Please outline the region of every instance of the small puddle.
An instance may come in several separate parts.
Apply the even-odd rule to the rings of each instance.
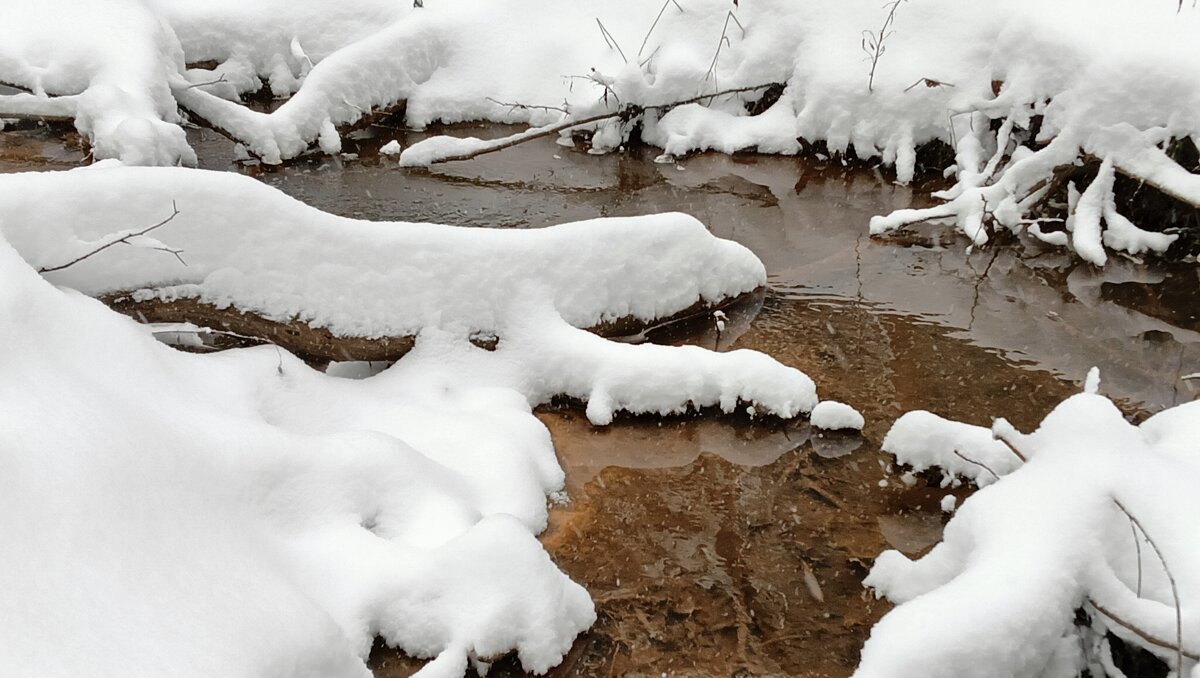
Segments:
[[[408,144],[423,134],[376,128],[344,143],[357,158],[316,157],[281,170],[242,167],[265,182],[323,210],[353,217],[523,228],[597,217],[683,210],[703,220],[717,235],[743,242],[765,262],[772,284],[767,294],[731,317],[722,335],[702,321],[653,333],[653,341],[761,350],[815,378],[822,396],[856,405],[869,422],[862,437],[816,432],[804,422],[754,422],[745,417],[627,418],[603,429],[592,427],[578,410],[545,407],[537,413],[554,437],[571,501],[554,509],[543,541],[557,564],[593,594],[600,619],[551,675],[781,675],[842,677],[851,674],[870,626],[889,608],[860,585],[876,554],[891,547],[916,557],[937,541],[946,518],[938,506],[948,492],[962,499],[967,490],[941,490],[896,473],[878,447],[891,422],[906,410],[923,409],[982,425],[1001,414],[1028,431],[1061,399],[1077,390],[1088,367],[1101,367],[1104,392],[1143,414],[1196,398],[1200,383],[1177,378],[1200,369],[1200,270],[1194,265],[1138,266],[1117,257],[1103,271],[1080,265],[1061,252],[999,248],[972,252],[949,230],[932,228],[888,242],[866,236],[870,216],[926,202],[928,187],[896,186],[878,172],[819,166],[792,158],[704,155],[676,164],[654,164],[652,150],[595,157],[545,141],[427,171],[402,172],[376,150],[393,136]],[[36,129],[0,135],[0,171],[62,168],[83,158],[75,143]],[[214,133],[196,129],[190,133],[206,168],[236,170],[231,144]],[[371,662],[378,676],[407,676],[420,664],[378,647]],[[452,133],[494,137],[511,132],[504,126],[457,126]],[[493,667],[493,675],[520,674],[508,658]]]

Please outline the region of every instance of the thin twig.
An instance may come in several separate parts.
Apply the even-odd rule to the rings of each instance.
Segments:
[[[211,85],[227,82],[225,74],[221,74],[219,78],[215,80],[207,82],[197,83],[191,84],[185,89],[191,89]]]
[[[998,418],[993,423],[992,429],[993,438],[1005,444],[1013,454],[1023,462],[1029,461],[1027,455],[1018,450],[1016,444],[1008,437],[1017,432],[1016,430],[1005,418]]]
[[[606,28],[597,16],[596,21],[603,36],[610,49],[615,48],[622,58],[624,63],[628,64],[628,60],[616,40]]]
[[[727,13],[720,38],[711,63],[704,79],[705,83],[712,77],[716,88],[715,70],[721,50],[724,45],[730,44],[727,33],[730,20],[734,21],[742,31],[742,36],[744,40],[746,31],[731,9]]]
[[[1140,521],[1117,499],[1113,498],[1113,502],[1128,518],[1137,528],[1151,545],[1161,563],[1170,584],[1175,606],[1176,626],[1176,676],[1182,676],[1183,658],[1184,654],[1182,640],[1182,609],[1175,579],[1158,544],[1154,541]]]
[[[1149,643],[1158,647],[1176,652],[1194,661],[1200,661],[1200,654],[1194,653],[1182,648],[1182,645],[1174,645],[1169,642],[1156,637],[1126,620],[1091,597],[1086,600],[1090,605],[1110,619]]]
[[[893,0],[885,5],[889,10],[880,30],[876,33],[869,30],[864,30],[862,36],[862,48],[871,64],[869,75],[868,87],[869,93],[873,93],[873,82],[879,58],[886,52],[885,41],[894,32],[889,30],[894,20],[897,7],[905,0]]]
[[[1143,574],[1142,564],[1141,541],[1138,535],[1136,526],[1131,518],[1129,522],[1135,546],[1137,558],[1137,580],[1136,595],[1140,598],[1142,594]]]
[[[906,93],[920,84],[924,84],[926,88],[945,87],[955,87],[954,84],[938,80],[933,78],[924,77],[920,78],[902,92]]]
[[[504,102],[498,100],[491,97],[486,97],[486,100],[501,106],[507,107],[511,110],[534,110],[555,111],[566,114],[570,112],[565,107],[561,107]]]
[[[129,239],[138,236],[142,236],[171,222],[180,212],[177,208],[175,201],[172,201],[172,214],[163,220],[140,231],[129,233],[114,239],[66,263],[56,266],[39,268],[37,272],[42,273],[52,272],[64,269],[76,264],[108,248],[118,244],[129,244]],[[175,255],[181,262],[186,264],[179,255],[183,251],[156,247],[151,249],[166,251]]]
[[[955,455],[967,462],[978,466],[982,468],[992,475],[997,481],[1001,477],[992,469],[983,463],[966,456],[956,449],[952,450]]]
[[[648,105],[641,107],[645,110],[657,110],[673,108],[694,103],[699,103],[707,100],[710,101],[718,97],[760,90],[780,85],[778,83],[770,83],[766,84],[735,88],[732,88],[708,94],[702,94],[688,99],[662,104]]]
[[[674,3],[680,13],[684,13],[683,9],[676,0],[666,0],[648,31],[638,51],[637,56],[640,57],[646,46],[651,35],[655,29],[666,10],[669,5]]]

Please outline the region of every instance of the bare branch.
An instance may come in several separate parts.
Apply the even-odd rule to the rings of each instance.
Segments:
[[[1019,433],[1005,418],[999,418],[993,421],[992,432],[993,438],[1005,444],[1015,456],[1016,456],[1023,462],[1028,461],[1028,457],[1017,448],[1015,438]]]
[[[933,78],[924,77],[920,78],[902,92],[906,93],[914,88],[918,85],[923,84],[928,88],[943,87],[955,87],[954,84],[938,80]]]
[[[191,89],[211,85],[227,82],[225,74],[221,74],[218,79],[212,81],[197,83],[190,84],[186,89]]]
[[[172,214],[163,220],[142,230],[125,234],[112,240],[66,263],[55,266],[38,268],[38,273],[46,273],[65,269],[97,254],[117,244],[124,244],[129,245],[129,239],[138,236],[142,236],[169,223],[181,213],[173,200],[172,205]],[[165,251],[172,254],[182,263],[186,264],[180,256],[181,251],[163,247],[154,247],[150,249]]]
[[[636,55],[640,57],[644,50],[652,33],[655,29],[669,5],[674,3],[680,13],[685,12],[676,0],[666,0],[655,19],[651,25]]]
[[[1176,652],[1194,661],[1200,661],[1200,654],[1183,649],[1181,645],[1176,645],[1156,637],[1123,618],[1090,596],[1087,601],[1091,606],[1116,623],[1144,640],[1151,645]]]
[[[714,81],[714,88],[716,85],[715,70],[722,47],[730,44],[727,34],[730,20],[734,21],[742,31],[742,37],[745,38],[745,28],[740,22],[734,14],[732,10],[727,12],[721,35],[711,63],[704,79],[706,83],[711,77]]]
[[[1136,524],[1130,518],[1129,522],[1135,546],[1137,558],[1137,580],[1136,595],[1140,598],[1142,594],[1143,576],[1142,559],[1141,544],[1141,540],[1138,535]]]
[[[966,456],[956,449],[952,453],[967,462],[978,466],[982,468],[992,475],[997,481],[1001,477],[992,469],[983,463]]]
[[[611,49],[615,48],[622,58],[624,63],[628,64],[628,60],[615,38],[606,28],[597,16],[596,20],[602,35],[609,47]]]
[[[1176,625],[1176,642],[1174,648],[1176,652],[1176,675],[1182,676],[1183,659],[1182,610],[1176,582],[1161,550],[1158,545],[1149,534],[1142,523],[1117,499],[1113,498],[1114,503],[1128,518],[1137,528],[1151,545],[1162,565],[1170,584],[1175,607]]]
[[[886,50],[885,41],[894,32],[889,29],[894,21],[896,11],[903,0],[893,0],[885,5],[889,10],[887,15],[881,27],[877,33],[869,30],[864,30],[862,36],[862,48],[871,64],[868,83],[868,91],[873,93],[873,81],[879,60]]]
[[[642,107],[645,110],[661,110],[673,108],[694,103],[709,102],[718,97],[766,89],[775,86],[782,86],[778,83],[768,83],[766,84],[735,88],[728,89],[707,94],[698,95],[688,99],[662,104],[646,105]]]
[[[501,106],[507,107],[511,110],[533,110],[554,111],[561,112],[565,114],[569,113],[568,109],[564,107],[525,104],[500,101],[491,97],[486,97],[486,100]]]

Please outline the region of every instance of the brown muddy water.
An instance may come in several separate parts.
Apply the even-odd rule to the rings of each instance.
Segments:
[[[887,241],[866,237],[869,216],[925,202],[930,186],[898,187],[882,173],[777,157],[700,155],[675,164],[654,164],[652,150],[596,157],[543,140],[479,159],[415,171],[401,170],[375,150],[392,137],[408,143],[422,135],[378,126],[345,143],[358,157],[314,157],[278,171],[234,163],[233,145],[210,131],[192,131],[205,168],[246,172],[322,210],[362,218],[526,228],[572,220],[675,210],[696,215],[718,235],[744,243],[766,263],[771,285],[765,296],[738,309],[720,339],[720,349],[755,348],[812,375],[822,396],[854,404],[869,421],[862,437],[814,432],[804,421],[759,423],[736,417],[629,418],[600,430],[573,408],[542,408],[538,415],[551,431],[566,474],[570,503],[554,508],[543,541],[558,566],[592,593],[600,618],[552,675],[778,675],[844,677],[852,673],[870,626],[889,608],[860,585],[876,554],[889,547],[917,556],[937,541],[946,518],[937,506],[947,491],[901,475],[878,448],[891,422],[904,411],[920,408],[981,425],[1003,415],[1028,431],[1062,398],[1077,390],[1088,367],[1101,367],[1104,391],[1137,417],[1197,397],[1200,383],[1178,378],[1200,370],[1200,269],[1195,265],[1141,265],[1118,258],[1099,271],[1050,249],[1002,247],[972,252],[948,229],[931,227]],[[83,149],[72,135],[35,129],[0,133],[0,171],[67,168],[84,160]],[[716,346],[715,328],[703,321],[659,333],[653,340]],[[407,676],[421,664],[379,646],[370,659],[377,676]],[[459,126],[451,134],[487,136],[508,133],[508,128]],[[491,675],[520,675],[517,664],[509,657],[495,664]]]

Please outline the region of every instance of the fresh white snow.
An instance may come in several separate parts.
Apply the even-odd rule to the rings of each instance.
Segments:
[[[232,134],[264,162],[277,163],[315,148],[335,155],[341,148],[337,127],[404,102],[407,125],[478,120],[549,125],[628,107],[628,115],[588,124],[593,151],[618,149],[639,121],[643,138],[675,158],[700,149],[797,154],[805,143],[823,142],[830,153],[848,151],[893,166],[901,183],[913,179],[918,146],[936,140],[954,146],[956,184],[934,208],[898,212],[872,221],[871,232],[884,233],[919,220],[950,219],[976,244],[988,241],[988,223],[1073,249],[1094,265],[1107,261],[1106,251],[1161,252],[1175,237],[1141,230],[1116,211],[1110,190],[1113,173],[1127,173],[1192,204],[1200,202],[1200,179],[1171,160],[1162,148],[1169,140],[1199,136],[1200,10],[1167,2],[1006,0],[982,6],[948,0],[905,1],[897,7],[878,62],[863,61],[864,32],[877,33],[888,9],[870,0],[813,5],[782,0],[693,0],[678,3],[439,0],[421,8],[375,0],[344,2],[191,3],[180,0],[59,0],[53,3],[8,3],[0,33],[0,79],[30,92],[0,97],[0,115],[73,115],[97,156],[139,164],[193,164],[175,104]],[[1026,219],[1053,170],[1088,156],[1104,161],[1101,175],[1087,189],[1066,233]],[[430,162],[448,150],[474,148],[479,142],[440,139],[409,150],[404,165]],[[290,97],[272,113],[253,111],[236,100],[264,83],[275,96]],[[786,85],[777,101],[760,115],[749,116],[742,102],[757,99],[771,82]],[[741,88],[759,88],[720,97],[696,97]]]
[[[1134,427],[1107,398],[1090,391],[1069,398],[1048,415],[1034,434],[1023,435],[1002,424],[996,428],[1028,461],[1023,463],[1001,443],[985,440],[986,429],[941,420],[925,413],[906,414],[887,437],[900,462],[934,467],[989,483],[989,478],[954,453],[962,452],[989,464],[999,476],[958,506],[945,530],[943,541],[921,559],[911,560],[895,550],[881,553],[865,583],[899,605],[872,630],[855,676],[995,678],[1016,676],[1073,677],[1086,667],[1094,675],[1120,675],[1102,670],[1112,662],[1104,635],[1108,630],[1126,642],[1153,652],[1174,668],[1176,652],[1146,641],[1145,634],[1173,647],[1182,628],[1185,675],[1194,670],[1200,646],[1200,579],[1200,545],[1192,518],[1200,508],[1194,480],[1199,469],[1196,442],[1200,437],[1200,402],[1178,405]],[[1091,627],[1079,628],[1073,623],[1076,608],[1083,608],[1091,618]],[[1182,624],[1176,625],[1176,603],[1166,568],[1171,569],[1177,586]]]
[[[810,416],[811,424],[817,428],[829,430],[850,430],[861,431],[865,423],[862,415],[852,407],[846,404],[834,401],[821,401],[813,409]]]
[[[3,675],[365,676],[364,659],[377,635],[416,657],[436,657],[421,675],[461,677],[469,662],[516,650],[525,669],[541,672],[555,664],[596,617],[588,594],[559,571],[533,536],[547,526],[547,496],[561,492],[564,480],[547,431],[531,408],[561,394],[585,400],[593,423],[608,424],[618,412],[670,413],[708,407],[793,417],[812,408],[818,398],[809,377],[760,353],[615,343],[578,328],[625,317],[649,320],[753,290],[766,282],[762,264],[742,246],[713,237],[697,220],[680,214],[585,222],[523,232],[359,221],[324,214],[245,176],[174,168],[138,168],[111,162],[67,172],[0,175],[0,414],[0,467],[0,579],[24,584],[0,591],[0,634],[7,638],[0,663]],[[143,299],[194,298],[280,320],[298,319],[343,336],[417,335],[415,349],[387,370],[338,365],[324,375],[273,345],[200,356],[180,353],[154,340],[154,334],[185,335],[194,326],[142,326],[83,295],[115,291]],[[499,338],[492,352],[467,341],[480,332]],[[139,240],[116,242],[170,217],[173,206],[180,213]],[[34,269],[57,267],[114,244],[43,278]]]
[[[889,10],[873,0],[810,4],[778,0],[603,1],[429,0],[423,9],[392,1],[0,0],[0,82],[25,91],[0,96],[0,118],[72,118],[98,164],[71,172],[0,176],[0,535],[1,595],[2,675],[359,676],[376,635],[415,656],[434,658],[422,675],[461,676],[471,662],[515,649],[527,670],[547,671],[596,618],[589,595],[557,569],[535,538],[564,482],[547,432],[530,409],[558,395],[585,400],[589,420],[605,426],[621,412],[666,414],[706,408],[790,417],[810,411],[815,428],[862,430],[863,417],[845,404],[819,401],[811,378],[760,353],[612,343],[582,329],[626,317],[647,321],[749,292],[766,284],[765,268],[745,247],[712,237],[698,220],[681,214],[587,221],[538,230],[504,231],[343,219],[309,207],[246,177],[170,167],[197,163],[184,131],[192,116],[238,139],[237,155],[274,165],[310,152],[340,155],[344,126],[403,104],[409,128],[480,119],[531,126],[502,141],[435,137],[407,148],[392,140],[381,152],[417,167],[564,126],[559,142],[582,130],[594,154],[621,149],[635,129],[672,164],[699,150],[796,154],[821,143],[823,158],[849,152],[891,167],[902,184],[915,178],[917,148],[935,140],[953,147],[952,185],[931,208],[901,210],[870,220],[876,236],[931,220],[951,222],[975,246],[1005,230],[1072,251],[1091,266],[1111,265],[1112,254],[1164,253],[1179,236],[1146,231],[1119,212],[1115,186],[1122,175],[1191,205],[1200,204],[1200,178],[1167,154],[1174,140],[1200,137],[1200,11],[1188,3],[1093,0],[902,1],[877,64],[863,62],[863,31],[877,32]],[[878,624],[863,652],[859,678],[1114,675],[1106,631],[1174,663],[1175,634],[1183,634],[1184,674],[1200,673],[1200,544],[1193,524],[1200,408],[1180,404],[1134,427],[1103,395],[1095,374],[1027,436],[1000,420],[986,429],[915,410],[897,420],[882,447],[915,471],[941,469],[946,487],[970,481],[983,488],[958,506],[950,494],[940,504],[952,516],[943,542],[921,559],[882,553],[866,583],[899,605]],[[144,301],[188,298],[362,338],[417,336],[416,348],[393,367],[339,363],[323,374],[273,346],[202,356],[180,354],[87,297],[113,292]],[[1098,169],[1091,182],[1070,182],[1063,224],[1030,219],[1056,171],[1087,162]],[[269,113],[251,109],[239,97],[265,87],[282,102]],[[192,326],[156,328],[175,343],[195,343]],[[754,116],[746,109],[775,83],[779,99]],[[494,352],[469,344],[480,333],[499,338]],[[1180,623],[1169,578],[1153,545],[1177,577]],[[1072,625],[1078,607],[1092,617],[1089,629]],[[179,210],[152,234],[135,235]]]

